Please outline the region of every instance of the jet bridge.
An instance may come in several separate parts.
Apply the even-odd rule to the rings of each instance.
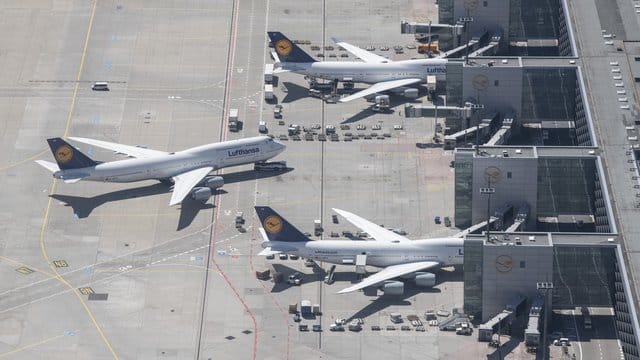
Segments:
[[[464,138],[466,139],[469,135],[473,134],[477,131],[481,131],[480,136],[484,135],[485,132],[488,131],[491,124],[492,119],[483,119],[477,126],[473,126],[469,128],[459,131],[453,134],[447,135],[444,137],[445,141],[444,149],[454,149],[459,139]]]
[[[525,203],[520,207],[516,216],[513,224],[504,231],[507,233],[511,233],[517,231],[524,224],[525,224],[528,218],[530,212],[530,208],[528,204]]]
[[[505,144],[510,136],[512,131],[512,127],[514,123],[514,119],[511,117],[507,118],[504,118],[502,124],[501,128],[497,131],[485,145],[486,146],[490,146],[501,145]]]
[[[491,56],[496,55],[502,36],[501,32],[492,36],[488,44],[480,48],[469,54],[469,57],[487,56]]]
[[[480,229],[485,228],[487,224],[487,221],[483,221],[470,227],[455,235],[457,237],[464,237],[469,234],[479,230]],[[492,224],[496,221],[499,220],[495,217],[491,217],[489,221],[490,224]]]
[[[540,330],[541,328],[541,318],[544,305],[544,296],[537,296],[533,301],[531,308],[529,312],[529,319],[527,329],[526,327],[524,335],[525,341],[525,345],[528,349],[532,350],[536,350],[540,344],[541,336]]]
[[[478,341],[487,342],[492,340],[493,334],[500,333],[509,328],[511,324],[526,302],[526,297],[517,294],[506,307],[504,310],[496,315],[488,321],[480,325],[478,329]]]

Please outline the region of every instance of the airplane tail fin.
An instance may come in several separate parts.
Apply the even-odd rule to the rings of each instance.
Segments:
[[[91,159],[87,156],[61,138],[51,138],[47,140],[59,168],[63,170],[90,167],[97,165],[98,163]]]
[[[255,209],[261,224],[265,231],[264,232],[269,241],[292,242],[303,242],[310,241],[310,239],[269,207],[261,206],[256,206]]]
[[[286,37],[285,35],[280,32],[268,32],[268,35],[273,45],[279,61],[293,63],[308,63],[317,62],[311,56]]]

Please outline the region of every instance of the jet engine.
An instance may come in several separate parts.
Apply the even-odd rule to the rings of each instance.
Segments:
[[[195,187],[191,192],[191,197],[195,200],[205,202],[211,197],[212,193],[212,189],[209,187]]]
[[[435,286],[436,282],[436,278],[435,274],[431,273],[423,272],[418,272],[420,273],[416,273],[415,278],[414,280],[416,285],[422,287],[430,287],[428,288]]]
[[[390,281],[385,283],[382,287],[382,291],[383,291],[385,295],[403,295],[404,291],[404,284],[403,282],[395,281]]]
[[[211,177],[205,178],[204,185],[212,190],[214,190],[223,186],[224,185],[224,181],[223,177],[217,176],[215,176]]]
[[[419,94],[418,89],[413,88],[409,88],[404,90],[403,95],[404,97],[413,99],[417,98]]]

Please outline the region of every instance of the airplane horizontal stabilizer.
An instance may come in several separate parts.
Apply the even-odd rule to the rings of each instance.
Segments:
[[[273,250],[269,247],[268,247],[264,249],[259,253],[256,255],[261,256],[276,255],[282,253],[279,251],[275,251]]]
[[[50,162],[42,160],[36,160],[35,162],[37,163],[51,172],[54,173],[60,170],[60,169],[57,164]]]
[[[75,183],[83,179],[83,177],[77,177],[75,178],[64,179],[62,180],[66,183],[70,183],[69,184]]]

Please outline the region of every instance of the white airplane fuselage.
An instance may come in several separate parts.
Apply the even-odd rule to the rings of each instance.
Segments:
[[[446,72],[447,59],[416,59],[412,60],[397,61],[385,63],[347,62],[324,62],[302,63],[294,63],[284,62],[280,65],[283,70],[288,70],[293,72],[311,77],[329,80],[348,81],[372,84],[379,82],[416,78],[422,79],[426,83],[428,75],[444,75]]]
[[[52,175],[60,179],[81,177],[85,180],[111,182],[132,182],[153,179],[169,179],[174,176],[202,167],[212,167],[216,170],[225,167],[240,165],[264,161],[274,157],[282,152],[285,147],[280,143],[267,136],[255,137],[210,144],[192,148],[186,150],[150,158],[130,159],[101,163],[95,166],[77,169],[59,170]]]
[[[462,265],[464,260],[463,245],[463,239],[459,238],[433,238],[435,239],[416,240],[408,242],[394,243],[374,241],[340,240],[326,240],[299,242],[266,241],[262,243],[263,248],[270,247],[275,250],[315,260],[338,264],[355,264],[356,256],[360,254],[367,255],[365,264],[377,267],[383,267],[414,262],[429,261],[439,262],[441,266]]]

